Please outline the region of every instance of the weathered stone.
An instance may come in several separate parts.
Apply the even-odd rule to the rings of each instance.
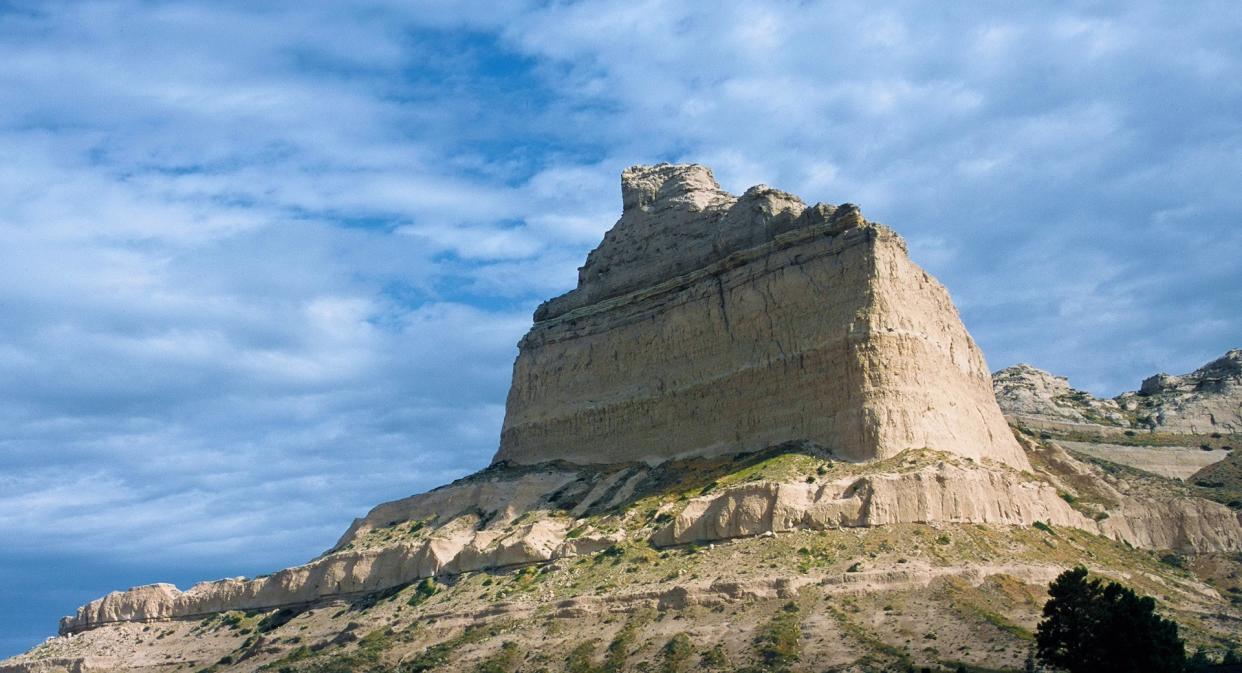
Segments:
[[[659,166],[628,169],[621,185],[626,210],[582,268],[577,289],[540,307],[532,330],[521,341],[496,462],[529,464],[558,459],[577,463],[656,462],[675,457],[753,451],[791,440],[813,440],[852,460],[883,458],[909,448],[928,447],[1023,468],[1027,464],[993,399],[984,358],[963,327],[945,289],[908,259],[904,241],[887,227],[865,221],[855,205],[806,207],[794,196],[759,185],[736,199],[723,192],[703,166]]]
[[[107,595],[84,606],[61,622],[61,633],[72,633],[111,623],[193,617],[230,610],[246,610],[310,604],[324,599],[381,591],[426,578],[536,563],[598,552],[633,538],[665,546],[772,535],[797,529],[827,530],[915,523],[943,523],[1030,526],[1037,521],[1102,534],[1142,548],[1199,552],[1242,551],[1242,524],[1236,511],[1206,500],[1177,496],[1126,496],[1100,483],[1101,475],[1054,446],[1040,449],[1056,472],[1038,479],[1002,466],[981,464],[947,454],[926,464],[898,462],[864,474],[814,483],[803,480],[744,482],[690,499],[671,521],[651,529],[570,534],[574,520],[555,515],[549,501],[572,480],[563,472],[513,474],[480,481],[477,477],[401,501],[380,506],[350,530],[338,550],[307,564],[255,579],[235,578],[200,583],[183,592],[168,584],[149,585]],[[526,493],[520,507],[495,510],[484,527],[477,513],[445,511],[423,539],[389,539],[378,546],[354,548],[398,511],[418,518],[431,508],[476,497],[484,487],[492,493]],[[1075,490],[1085,484],[1104,493],[1109,517],[1098,522],[1070,506],[1057,489]],[[597,483],[627,482],[633,478],[632,468],[620,466]]]
[[[1072,389],[1065,378],[1022,364],[1000,370],[993,374],[994,393],[1006,416],[1038,426],[1051,423],[1053,428],[1063,423],[1111,426],[1172,433],[1199,434],[1242,434],[1242,349],[1235,349],[1191,373],[1178,376],[1162,373],[1146,378],[1137,392],[1125,392],[1112,399],[1098,399],[1086,392]],[[1110,430],[1102,429],[1100,433],[1109,434]]]
[[[1242,349],[1233,349],[1221,357],[1188,374],[1177,376],[1159,374],[1144,380],[1137,394],[1122,395],[1119,399],[1128,400],[1138,398],[1139,408],[1149,408],[1152,426],[1160,430],[1203,434],[1216,433],[1242,434]]]

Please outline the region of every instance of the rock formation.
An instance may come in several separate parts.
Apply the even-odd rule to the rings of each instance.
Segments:
[[[1086,392],[1070,388],[1068,380],[1026,364],[1021,364],[1000,370],[993,375],[993,385],[997,400],[1006,416],[1038,424],[1042,422],[1091,424],[1163,432],[1201,435],[1220,434],[1242,434],[1242,349],[1234,349],[1191,373],[1178,376],[1162,373],[1146,378],[1137,391],[1125,392],[1112,399],[1099,399]]]
[[[945,288],[908,259],[904,241],[887,227],[864,220],[855,206],[805,205],[795,196],[759,185],[738,198],[725,193],[702,165],[663,165],[627,169],[622,178],[624,213],[580,270],[578,288],[539,307],[515,364],[497,462],[528,464],[557,459],[586,464],[753,451],[786,441],[813,440],[852,460],[881,459],[911,448],[932,448],[1022,468],[1028,465],[993,400],[984,358],[962,325]]]
[[[1124,406],[1146,411],[1146,417],[1155,429],[1202,434],[1215,433],[1242,434],[1242,349],[1232,349],[1220,358],[1188,374],[1175,376],[1162,373],[1145,379],[1137,392],[1124,394],[1117,399]]]
[[[1036,423],[1049,422],[1076,424],[1102,423],[1129,426],[1129,422],[1116,401],[1111,399],[1099,400],[1084,391],[1071,388],[1066,377],[1058,376],[1026,364],[1019,364],[993,373],[993,383],[996,399],[1007,417]]]
[[[1242,350],[1231,350],[1224,356],[1191,373],[1179,376],[1160,374],[1145,379],[1138,391],[1127,392],[1110,399],[1099,399],[1087,392],[1071,388],[1067,379],[1022,363],[993,374],[994,393],[1007,419],[1020,426],[1035,429],[1079,452],[1165,476],[1188,480],[1200,470],[1225,458],[1242,436]]]
[[[903,605],[923,599],[905,592],[931,592],[938,598],[915,612],[923,639],[926,615],[941,614],[945,635],[974,618],[974,631],[959,634],[954,652],[1022,632],[996,610],[1028,623],[1039,608],[1024,582],[1045,582],[1062,566],[1090,558],[1178,598],[1189,614],[1222,613],[1222,622],[1196,621],[1205,639],[1230,637],[1242,617],[1216,590],[1156,562],[1145,549],[1201,555],[1242,551],[1240,514],[1187,485],[1081,460],[1028,424],[1077,430],[1106,426],[1123,438],[1136,413],[1123,399],[1099,401],[1038,370],[1024,366],[997,373],[995,399],[982,355],[963,327],[945,289],[908,259],[902,238],[850,206],[806,205],[792,195],[759,185],[737,198],[722,190],[705,167],[664,165],[628,169],[622,177],[623,215],[581,269],[577,288],[540,306],[515,364],[499,451],[487,469],[427,493],[380,505],[351,526],[330,551],[306,564],[265,576],[203,582],[183,591],[167,583],[139,587],[94,600],[60,623],[62,636],[0,667],[0,673],[136,670],[376,670],[379,663],[402,670],[461,670],[450,649],[487,641],[474,626],[492,622],[491,637],[520,632],[545,651],[582,651],[582,645],[549,641],[552,621],[569,624],[589,647],[588,628],[614,622],[607,611],[684,610],[698,628],[721,613],[714,639],[744,632],[734,649],[749,647],[765,622],[747,610],[764,601],[811,601],[810,595],[900,595]],[[1230,422],[1216,395],[1236,389],[1236,351],[1191,376],[1162,378],[1139,391],[1197,425],[1205,412],[1218,425]],[[900,651],[870,627],[819,620],[817,642],[858,641],[858,657],[824,654],[807,660],[832,667]],[[1012,665],[1022,654],[989,647],[975,663]],[[510,646],[497,642],[459,661],[474,665]],[[1232,553],[1220,574],[1242,572]],[[987,593],[1003,607],[970,603]],[[1018,430],[1005,423],[998,397]],[[976,604],[978,620],[960,610]],[[661,642],[638,649],[665,652]]]

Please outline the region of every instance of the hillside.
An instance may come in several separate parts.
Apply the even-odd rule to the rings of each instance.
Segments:
[[[1024,371],[993,379],[942,285],[908,259],[902,238],[849,204],[808,206],[792,195],[760,185],[735,198],[700,165],[663,165],[631,168],[622,175],[623,214],[580,271],[578,288],[541,306],[520,345],[497,456],[486,469],[434,490],[377,506],[355,521],[330,550],[306,564],[263,576],[202,582],[186,590],[159,583],[107,594],[61,620],[59,636],[0,665],[0,673],[103,672],[372,672],[871,671],[919,667],[1017,671],[1028,654],[1047,581],[1079,563],[1157,598],[1192,645],[1220,651],[1242,641],[1242,521],[1236,511],[1207,497],[1217,490],[1064,448],[1081,439],[1127,438],[1118,445],[1148,449],[1142,440],[1197,437],[1197,419],[1139,433],[1123,403],[1081,399],[1061,381]],[[1195,419],[1203,391],[1185,376],[1151,393]],[[1007,425],[990,383],[1014,394],[999,394],[1013,425]]]
[[[1080,562],[1159,598],[1193,644],[1220,650],[1239,639],[1239,564],[1235,554],[1147,550],[1063,522],[1126,520],[1152,495],[1169,487],[1156,478],[1079,463],[1048,443],[1025,442],[1036,472],[1011,477],[1053,495],[1029,526],[952,514],[967,521],[922,523],[925,513],[893,513],[892,520],[872,523],[806,515],[790,502],[757,507],[752,494],[804,487],[832,488],[868,481],[958,481],[972,469],[968,460],[917,451],[865,466],[835,461],[813,447],[789,447],[726,459],[678,461],[650,470],[630,494],[607,485],[618,481],[611,472],[578,474],[582,489],[558,487],[533,506],[481,524],[476,514],[461,514],[496,535],[524,540],[491,568],[444,573],[430,579],[288,605],[116,622],[53,640],[0,670],[57,670],[56,663],[85,662],[88,670],[196,671],[497,670],[729,670],[754,665],[764,669],[779,633],[798,670],[877,670],[882,667],[969,665],[1016,671],[1026,655],[1046,583],[1064,567]],[[435,493],[377,510],[341,542],[341,552],[392,549],[462,522],[382,521],[400,507],[415,514]],[[536,472],[503,467],[453,484],[452,491],[529,481]],[[555,546],[531,531],[564,530]],[[562,551],[537,561],[541,541]]]

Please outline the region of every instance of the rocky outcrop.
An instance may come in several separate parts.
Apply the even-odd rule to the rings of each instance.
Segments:
[[[1067,424],[1101,424],[1129,426],[1129,421],[1115,400],[1099,400],[1086,392],[1071,388],[1066,377],[1057,376],[1027,364],[1020,364],[994,372],[992,376],[994,394],[1006,417],[1038,424],[1043,420]]]
[[[1222,357],[1188,374],[1177,376],[1161,373],[1144,380],[1138,392],[1122,394],[1117,400],[1123,405],[1132,404],[1138,409],[1144,410],[1152,425],[1161,430],[1194,433],[1219,433],[1242,434],[1242,348],[1229,351]]]
[[[1193,479],[1197,472],[1225,459],[1238,442],[1242,416],[1242,351],[1236,349],[1190,374],[1179,376],[1161,374],[1145,379],[1139,391],[1124,393],[1112,399],[1098,399],[1087,392],[1071,388],[1067,379],[1022,363],[993,373],[994,394],[1007,419],[1017,426],[1037,430],[1076,451],[1155,474],[1176,479]]]
[[[1125,392],[1112,399],[1099,399],[1084,391],[1072,389],[1064,378],[1022,363],[993,373],[993,388],[998,402],[1007,417],[1038,426],[1056,428],[1066,425],[1096,425],[1103,434],[1118,434],[1113,428],[1133,429],[1168,433],[1206,435],[1217,434],[1242,434],[1242,350],[1233,349],[1223,356],[1189,374],[1177,376],[1161,373],[1145,379],[1138,391]]]
[[[945,288],[908,259],[903,240],[888,228],[864,220],[855,206],[805,205],[794,196],[759,185],[736,198],[722,191],[705,167],[662,165],[627,169],[622,182],[624,214],[581,269],[578,288],[539,307],[532,330],[521,340],[496,462],[528,464],[560,459],[582,464],[634,461],[655,463],[675,457],[754,451],[790,440],[814,440],[851,461],[884,458],[910,448],[927,447],[1024,469],[1027,464],[992,397],[984,358],[962,325]]]
[[[918,523],[1029,526],[1037,522],[1089,531],[1147,549],[1172,549],[1186,552],[1242,550],[1242,528],[1237,511],[1199,498],[1123,494],[1102,483],[1099,472],[1051,446],[1042,460],[1056,465],[1056,473],[1038,477],[1002,466],[982,464],[946,453],[911,451],[871,468],[834,479],[792,477],[739,482],[688,499],[669,494],[659,516],[644,522],[629,505],[660,492],[673,479],[664,468],[623,465],[577,471],[566,469],[495,468],[428,493],[379,506],[355,523],[333,551],[311,563],[254,579],[236,578],[201,583],[183,592],[168,584],[150,585],[112,594],[87,604],[61,622],[61,633],[72,633],[116,622],[193,617],[230,610],[270,609],[382,591],[419,580],[549,561],[598,552],[630,541],[669,546],[769,535],[795,530],[827,530]],[[1062,494],[1083,487],[1105,491],[1099,520],[1072,506]]]
[[[1121,506],[1099,525],[1102,533],[1141,548],[1189,551],[1242,551],[1242,537],[1240,533],[1240,513],[1220,504],[1200,498],[1188,497],[1173,497],[1164,499],[1136,498],[1122,499]]]
[[[536,563],[630,546],[673,545],[776,534],[796,529],[824,530],[927,523],[1025,527],[1036,522],[1091,531],[1149,548],[1212,551],[1242,550],[1242,530],[1236,514],[1221,505],[1176,494],[1133,495],[1101,483],[1106,475],[1053,446],[1015,440],[993,395],[983,357],[963,327],[944,287],[908,259],[904,241],[887,227],[866,221],[852,204],[807,206],[790,194],[762,186],[732,197],[700,165],[663,165],[628,169],[622,177],[623,215],[581,269],[578,288],[539,307],[515,364],[499,451],[491,467],[440,489],[377,507],[350,527],[332,550],[312,562],[267,576],[203,582],[183,592],[168,584],[143,586],[93,601],[62,621],[61,632],[74,633],[111,623],[185,618],[227,611],[303,605],[389,590],[417,580]],[[1081,400],[1062,380],[1028,368],[997,379],[1012,407],[1074,423],[1093,422],[1092,413],[1125,407]],[[1231,389],[1227,363],[1195,379],[1163,380],[1143,394],[1190,405],[1197,395]],[[1095,494],[1091,507],[1073,503],[1077,491]],[[1047,413],[1048,400],[1069,400]]]
[[[816,530],[912,523],[943,522],[1030,525],[1037,521],[1078,528],[1095,529],[1094,522],[1073,509],[1048,485],[1023,479],[1009,472],[938,462],[916,471],[844,479],[825,484],[789,483],[758,483],[735,487],[722,494],[695,498],[676,518],[652,537],[656,544],[666,545],[710,541],[804,528]]]

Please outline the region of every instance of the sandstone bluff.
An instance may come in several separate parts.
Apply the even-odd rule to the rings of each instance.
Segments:
[[[611,670],[649,670],[670,648],[676,619],[702,647],[703,670],[752,661],[755,641],[783,615],[805,614],[805,670],[871,670],[873,663],[1017,667],[1038,610],[1041,583],[1078,561],[1162,595],[1194,622],[1188,633],[1195,643],[1233,642],[1242,614],[1225,596],[1239,585],[1242,524],[1228,500],[1211,489],[1120,466],[1074,448],[1084,428],[1149,441],[1178,429],[1181,443],[1196,441],[1207,417],[1220,445],[1238,430],[1213,385],[1231,390],[1232,353],[1205,374],[1160,378],[1139,393],[1165,402],[1153,425],[1136,424],[1145,402],[1088,400],[1057,378],[1027,367],[989,374],[983,356],[963,326],[945,288],[908,258],[903,239],[850,205],[811,204],[765,185],[731,196],[702,165],[633,166],[622,174],[622,215],[581,267],[577,288],[540,306],[519,345],[500,443],[492,466],[449,485],[372,509],[319,559],[263,577],[207,581],[184,591],[162,583],[116,592],[87,604],[61,622],[61,636],[0,665],[0,673],[70,671],[302,671],[561,670],[567,661],[604,656]],[[934,624],[941,647],[912,647]],[[850,617],[865,607],[880,621]],[[613,640],[603,656],[592,644]]]
[[[853,461],[886,458],[910,448],[930,448],[1022,468],[1028,463],[995,404],[984,358],[962,325],[945,288],[908,259],[904,242],[889,228],[864,220],[855,206],[804,205],[796,196],[760,185],[735,198],[723,191],[704,166],[633,167],[622,174],[623,215],[580,269],[578,288],[539,307],[533,328],[520,342],[497,461],[535,463],[558,459],[579,463],[640,461],[752,451],[795,439],[814,441]]]

